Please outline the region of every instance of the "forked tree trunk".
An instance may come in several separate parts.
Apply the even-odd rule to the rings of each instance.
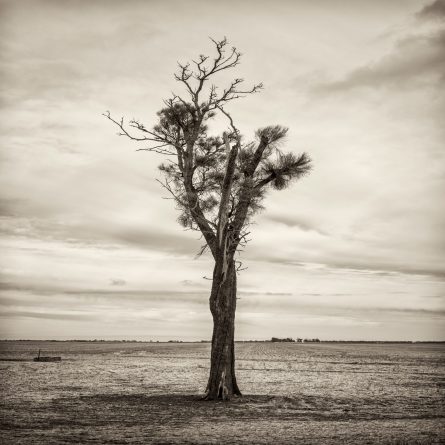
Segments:
[[[223,264],[217,261],[214,271],[212,289],[210,299],[210,307],[214,322],[212,339],[211,360],[210,373],[205,396],[206,400],[214,400],[218,399],[227,400],[233,395],[242,396],[238,387],[235,374],[235,359],[234,336],[236,301],[236,273],[234,261],[229,262],[225,274],[223,271]]]

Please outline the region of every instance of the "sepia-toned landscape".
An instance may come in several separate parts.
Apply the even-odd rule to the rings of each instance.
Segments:
[[[257,342],[236,344],[237,376],[245,396],[226,402],[210,402],[199,400],[204,391],[203,384],[208,373],[210,344],[206,343],[75,342],[1,341],[2,429],[3,443],[63,444],[67,443],[150,444],[188,444],[227,443],[237,444],[336,443],[443,443],[445,439],[444,420],[445,344],[373,343],[281,343]],[[60,363],[36,363],[31,360],[39,348],[49,354],[63,356]]]
[[[119,444],[359,444],[445,444],[445,266],[444,256],[445,126],[445,0],[89,0],[0,0],[0,445]]]

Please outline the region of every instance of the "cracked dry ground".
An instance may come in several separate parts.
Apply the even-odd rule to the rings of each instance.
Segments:
[[[238,378],[246,396],[226,403],[203,402],[199,398],[208,370],[209,344],[75,343],[46,343],[9,342],[1,344],[1,357],[25,359],[40,347],[46,351],[63,355],[62,363],[41,363],[0,361],[2,381],[2,444],[129,443],[219,443],[241,444],[254,443],[426,443],[444,443],[444,345],[283,344],[258,343],[237,344]]]

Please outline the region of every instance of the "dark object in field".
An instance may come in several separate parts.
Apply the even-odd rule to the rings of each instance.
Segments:
[[[33,359],[34,361],[39,362],[56,362],[61,361],[61,357],[59,356],[41,356],[40,354],[41,350],[39,348],[38,356]]]

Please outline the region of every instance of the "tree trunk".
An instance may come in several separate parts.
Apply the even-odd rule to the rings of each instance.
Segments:
[[[214,321],[212,340],[211,360],[210,373],[206,391],[205,399],[210,400],[217,400],[215,399],[228,400],[232,395],[242,396],[236,381],[235,372],[235,359],[234,336],[236,301],[236,272],[233,260],[229,262],[224,272],[224,259],[221,261],[217,261],[215,265],[212,288],[210,299],[210,308]]]

